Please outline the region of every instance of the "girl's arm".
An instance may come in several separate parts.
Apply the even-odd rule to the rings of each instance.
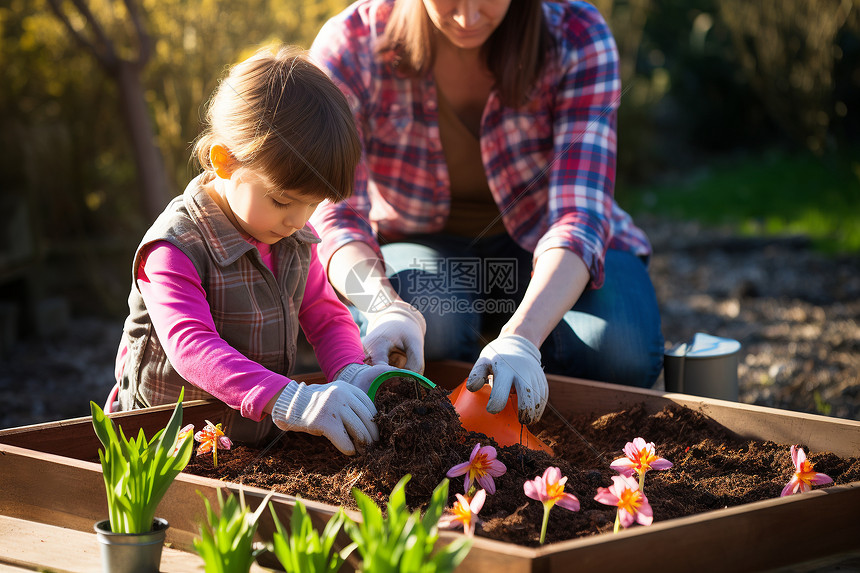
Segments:
[[[148,247],[137,270],[137,283],[155,330],[170,362],[178,373],[186,380],[237,410],[245,417],[258,421],[262,418],[266,405],[282,391],[291,379],[273,372],[246,357],[222,339],[216,330],[204,289],[193,263],[179,248],[165,241],[158,241]]]

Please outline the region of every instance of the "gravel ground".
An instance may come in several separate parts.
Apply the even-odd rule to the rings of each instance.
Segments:
[[[662,311],[663,329],[668,347],[690,339],[697,331],[741,340],[739,374],[741,402],[860,420],[860,255],[830,257],[814,252],[804,238],[748,239],[721,230],[701,229],[695,224],[638,219],[656,246],[651,269]],[[89,399],[102,402],[113,383],[113,364],[122,321],[90,317],[73,317],[67,330],[48,339],[19,341],[0,361],[0,429],[89,415]]]

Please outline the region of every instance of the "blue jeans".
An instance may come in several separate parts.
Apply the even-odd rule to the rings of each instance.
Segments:
[[[474,362],[485,344],[494,339],[522,299],[531,276],[532,254],[520,247],[506,234],[474,240],[468,238],[436,234],[410,237],[409,241],[388,244],[382,247],[389,278],[400,296],[423,313],[426,321],[425,356],[426,361],[452,359]],[[587,289],[547,338],[540,350],[545,372],[640,387],[651,387],[661,373],[664,347],[658,304],[645,261],[625,251],[608,250],[605,261],[605,283],[599,290]],[[360,311],[350,308],[363,334],[367,320]]]

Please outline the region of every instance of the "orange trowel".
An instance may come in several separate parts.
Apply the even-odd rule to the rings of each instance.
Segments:
[[[465,388],[467,382],[463,381],[449,396],[460,417],[463,427],[467,430],[482,433],[494,439],[501,446],[507,446],[519,444],[534,450],[542,450],[553,456],[553,450],[531,433],[527,427],[519,422],[517,414],[516,393],[512,391],[503,410],[496,414],[489,413],[486,408],[492,389],[488,383],[475,392],[471,392]]]

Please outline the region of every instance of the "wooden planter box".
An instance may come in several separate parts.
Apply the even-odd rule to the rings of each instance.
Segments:
[[[466,573],[505,572],[629,571],[641,566],[667,571],[757,571],[860,554],[860,481],[784,498],[778,498],[656,523],[652,526],[632,528],[613,535],[605,534],[532,548],[479,538],[458,571]],[[0,514],[90,532],[95,521],[106,518],[107,510],[100,464],[91,462],[100,446],[88,417],[0,431]],[[698,410],[742,436],[786,444],[803,443],[813,451],[828,450],[842,457],[856,457],[860,451],[860,422],[811,415],[684,395],[628,388],[550,375],[550,401],[563,416],[611,413],[641,403],[650,412],[656,412],[672,402]],[[214,501],[217,488],[237,492],[239,485],[181,473],[168,492],[157,514],[171,522],[167,541],[180,549],[189,549],[205,510],[198,492]],[[173,409],[171,405],[115,415],[127,435],[143,427],[148,437],[165,425]],[[426,376],[450,390],[466,377],[471,365],[455,362],[428,364]],[[221,419],[224,405],[200,401],[184,405],[184,422],[202,426],[205,419]],[[338,508],[306,500],[307,508],[319,530]],[[272,499],[282,521],[287,523],[295,498],[275,493]],[[268,491],[245,487],[246,500],[255,507]],[[261,538],[270,539],[273,525],[266,511],[260,527]],[[448,543],[457,534],[444,532],[442,541]]]

